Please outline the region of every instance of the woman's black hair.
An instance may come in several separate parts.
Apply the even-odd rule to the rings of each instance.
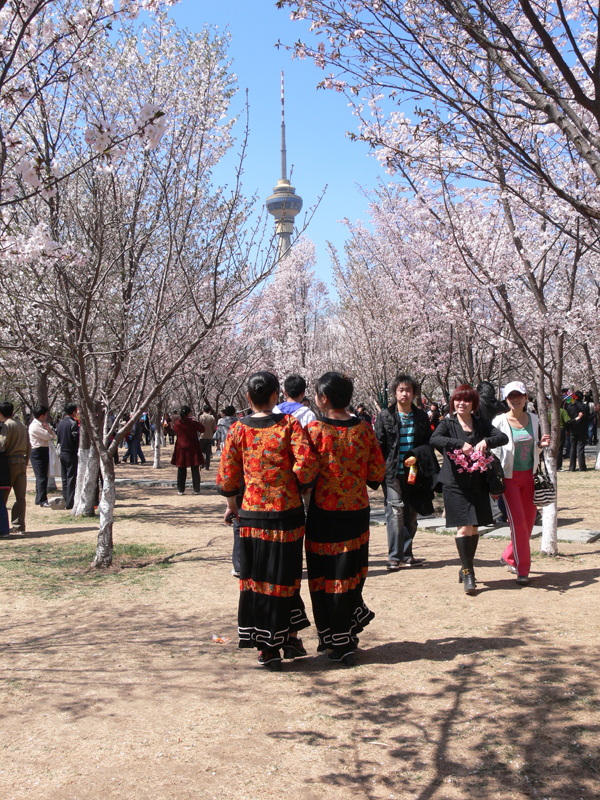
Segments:
[[[342,373],[332,371],[326,373],[319,378],[316,384],[316,391],[317,395],[326,397],[329,401],[333,409],[338,410],[346,409],[350,404],[353,392],[353,383],[350,378],[341,374]]]
[[[224,416],[229,417],[234,416],[236,412],[234,406],[232,405],[228,405],[223,408],[222,412]]]
[[[188,405],[182,405],[180,409],[180,418],[184,418],[190,414],[192,410]]]
[[[253,374],[248,380],[247,389],[250,399],[254,405],[261,406],[267,404],[274,392],[279,392],[280,386],[278,379],[274,374],[266,371],[262,371]]]

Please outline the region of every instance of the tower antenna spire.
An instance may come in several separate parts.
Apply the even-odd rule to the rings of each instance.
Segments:
[[[281,179],[287,180],[287,167],[286,150],[285,127],[284,104],[284,73],[282,69],[281,76]]]
[[[295,188],[291,186],[287,174],[287,163],[284,108],[284,74],[282,70],[281,75],[281,176],[273,190],[273,194],[266,199],[266,209],[275,219],[275,234],[279,239],[277,249],[277,261],[281,260],[289,251],[294,230],[294,220],[296,216],[302,209],[302,198],[296,194]]]

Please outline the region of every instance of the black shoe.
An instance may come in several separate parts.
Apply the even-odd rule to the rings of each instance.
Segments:
[[[10,538],[10,533],[0,533],[0,537],[1,539]]]
[[[464,589],[465,593],[471,595],[475,594],[476,589],[476,585],[474,571],[469,569],[461,568],[459,571],[459,583],[464,583]]]
[[[354,652],[346,647],[344,648],[340,648],[334,649],[329,653],[328,658],[331,662],[340,663],[347,667],[355,666],[356,660]]]
[[[529,577],[527,576],[517,576],[517,583],[520,585],[527,585],[531,582]]]
[[[282,659],[279,650],[264,650],[259,653],[258,662],[259,664],[268,668],[272,671],[278,672],[282,671]]]
[[[289,660],[308,655],[308,654],[300,638],[295,637],[290,637],[287,644],[283,648],[283,658]]]
[[[395,560],[389,560],[387,566],[387,570],[390,571],[399,571],[400,569],[400,562]]]

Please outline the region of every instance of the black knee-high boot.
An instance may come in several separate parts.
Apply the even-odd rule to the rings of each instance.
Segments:
[[[456,537],[455,540],[462,566],[459,572],[459,582],[463,583],[465,593],[470,594],[474,594],[476,587],[473,567],[472,546],[470,539],[473,537]]]
[[[471,559],[473,559],[475,555],[477,548],[479,540],[479,534],[475,534],[469,537],[468,537],[470,541],[471,545]]]

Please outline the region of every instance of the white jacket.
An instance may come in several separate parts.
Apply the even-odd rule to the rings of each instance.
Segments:
[[[514,454],[514,444],[511,425],[507,419],[506,414],[500,414],[493,419],[492,424],[497,428],[505,433],[509,438],[509,442],[502,447],[496,448],[492,451],[500,460],[503,470],[505,478],[512,478],[513,474]],[[531,419],[534,439],[534,459],[533,472],[536,472],[539,462],[539,455],[542,449],[538,444],[540,436],[539,423],[538,415],[528,412]]]

